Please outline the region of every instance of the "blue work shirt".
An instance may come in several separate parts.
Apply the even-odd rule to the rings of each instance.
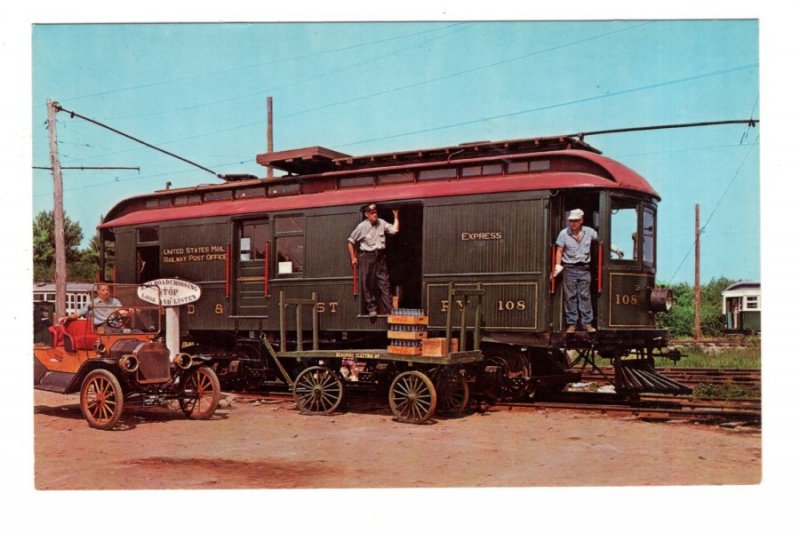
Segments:
[[[583,225],[581,232],[582,232],[580,241],[573,234],[570,227],[563,229],[559,234],[556,240],[556,245],[564,249],[562,260],[562,264],[588,264],[591,259],[591,243],[598,238],[597,232],[592,228]]]

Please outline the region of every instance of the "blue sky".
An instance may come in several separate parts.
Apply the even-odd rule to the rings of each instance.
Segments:
[[[266,96],[274,98],[275,150],[320,145],[354,155],[450,145],[469,141],[509,139],[648,125],[759,118],[759,28],[757,20],[635,21],[352,23],[38,25],[33,28],[32,140],[34,165],[48,165],[48,134],[46,128],[46,98],[219,172],[266,175],[254,156],[266,150]],[[721,126],[586,137],[588,142],[644,175],[662,196],[660,208],[659,280],[693,281],[694,204],[702,205],[702,278],[760,279],[759,151],[760,127]],[[141,171],[64,171],[65,212],[81,224],[87,241],[101,216],[122,198],[163,188],[168,180],[176,187],[218,182],[214,176],[61,112],[57,130],[62,166],[137,166]],[[33,213],[52,208],[52,177],[47,170],[33,172]]]

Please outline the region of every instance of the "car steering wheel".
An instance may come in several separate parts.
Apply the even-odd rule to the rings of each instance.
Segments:
[[[113,311],[107,318],[106,323],[109,327],[118,329],[125,328],[129,327],[131,322],[131,317],[128,310],[124,308]]]

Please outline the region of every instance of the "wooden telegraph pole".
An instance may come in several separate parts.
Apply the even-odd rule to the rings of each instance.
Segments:
[[[267,99],[267,152],[272,154],[273,150],[273,105],[271,95]],[[267,178],[273,178],[273,170],[271,166],[267,166]]]
[[[700,205],[696,203],[695,208],[695,280],[694,289],[695,309],[694,332],[695,339],[699,340],[701,336],[701,296],[700,273]]]
[[[56,124],[57,102],[51,99],[47,99],[47,121],[49,133],[50,156],[54,185],[54,228],[55,250],[55,269],[56,303],[54,322],[66,315],[66,267],[64,215],[63,206],[63,190],[61,168],[56,137]]]

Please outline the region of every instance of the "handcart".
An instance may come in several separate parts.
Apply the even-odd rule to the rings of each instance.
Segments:
[[[328,415],[340,408],[349,389],[378,390],[386,393],[392,412],[398,421],[420,424],[424,423],[437,413],[446,416],[456,416],[464,412],[470,401],[470,383],[474,382],[475,371],[483,361],[480,345],[481,302],[484,291],[479,287],[475,289],[454,288],[450,285],[448,292],[449,310],[458,298],[465,304],[461,306],[460,326],[452,327],[453,314],[448,311],[444,337],[429,337],[427,317],[419,310],[395,310],[387,317],[388,327],[385,347],[362,349],[319,350],[318,335],[317,296],[314,292],[310,299],[288,299],[280,292],[280,348],[277,352],[263,335],[262,341],[291,389],[298,409],[305,414]],[[294,350],[287,350],[285,311],[288,306],[296,306],[297,336]],[[311,349],[304,349],[302,334],[302,309],[307,306],[313,311]],[[467,344],[466,304],[471,297],[476,299],[471,350],[462,350]],[[291,359],[305,367],[293,380],[286,370],[284,363]]]

